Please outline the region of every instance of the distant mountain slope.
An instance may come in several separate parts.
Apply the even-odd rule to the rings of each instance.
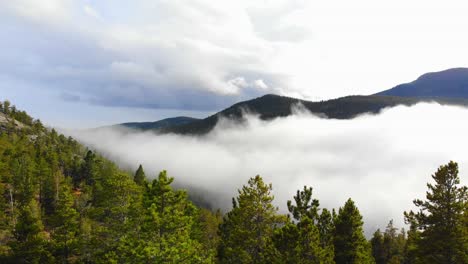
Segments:
[[[438,72],[428,73],[421,76],[415,81],[408,83],[399,85],[391,89],[379,93],[376,95],[385,95],[407,97],[441,97],[464,98],[468,98],[468,68],[454,68]]]
[[[180,116],[181,117],[176,117],[164,119],[158,121],[152,122],[137,122],[125,123],[116,125],[114,126],[119,126],[127,128],[135,129],[140,130],[156,130],[171,126],[185,125],[199,120],[200,119],[190,117]]]
[[[468,68],[452,68],[444,71],[424,74],[411,83],[403,84],[377,94],[368,96],[349,96],[326,101],[314,102],[270,94],[257,98],[235,104],[230,107],[204,119],[191,119],[174,122],[178,118],[167,119],[152,123],[133,123],[121,124],[125,127],[143,129],[143,130],[152,129],[160,133],[192,134],[199,135],[209,132],[216,124],[221,116],[234,120],[241,121],[243,113],[250,112],[258,114],[260,118],[266,120],[290,115],[292,107],[299,104],[311,112],[328,118],[343,119],[349,119],[364,113],[377,113],[384,108],[400,105],[413,105],[420,102],[437,102],[441,104],[468,106]]]
[[[416,98],[388,96],[349,96],[331,100],[318,102],[307,101],[294,98],[269,94],[255,99],[238,103],[224,110],[206,118],[188,124],[176,126],[171,126],[161,129],[160,132],[165,133],[188,134],[204,134],[210,131],[216,124],[220,117],[225,117],[238,121],[242,120],[243,113],[250,112],[258,114],[260,118],[266,120],[274,118],[287,116],[291,114],[291,110],[294,106],[299,104],[303,106],[311,112],[319,115],[323,115],[329,118],[342,119],[349,119],[364,113],[377,113],[384,108],[400,105],[405,105],[409,106],[421,102],[430,102],[434,101],[442,104],[459,105],[468,106],[468,100],[457,98],[437,98],[423,97]]]

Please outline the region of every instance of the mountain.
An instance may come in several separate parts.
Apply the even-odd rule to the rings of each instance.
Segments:
[[[241,122],[244,113],[253,113],[258,115],[261,119],[266,120],[290,115],[294,106],[300,105],[309,111],[325,118],[344,119],[350,119],[365,113],[377,113],[385,108],[401,105],[410,106],[420,102],[436,102],[442,104],[468,106],[468,68],[452,68],[444,71],[424,74],[413,82],[399,85],[391,89],[369,96],[350,96],[324,101],[314,102],[288,97],[269,94],[251,100],[240,102],[213,115],[203,119],[198,119],[183,117],[171,118],[151,123],[125,123],[120,126],[145,130],[153,130],[159,133],[168,133],[201,135],[207,133],[214,128],[218,121],[222,117]]]
[[[266,120],[291,115],[294,107],[299,105],[311,112],[320,116],[337,119],[350,119],[364,113],[377,113],[385,108],[400,105],[410,106],[422,102],[437,102],[442,104],[468,106],[468,100],[460,98],[418,97],[420,98],[408,97],[384,96],[377,95],[367,96],[349,96],[326,101],[314,102],[288,97],[269,94],[251,100],[238,103],[226,109],[206,118],[188,124],[176,126],[171,126],[161,129],[160,132],[165,133],[188,134],[200,135],[209,132],[216,124],[220,117],[228,118],[233,120],[242,121],[243,114],[247,112],[258,114],[261,119]]]
[[[468,98],[468,68],[455,68],[442,71],[424,74],[414,81],[409,83],[401,84],[391,89],[379,93],[376,95],[384,95],[406,97],[439,97],[462,98]]]
[[[155,130],[160,129],[171,126],[175,126],[188,124],[198,120],[200,119],[190,117],[180,116],[178,117],[168,118],[153,122],[136,122],[124,123],[116,125],[114,126],[119,126],[127,128],[135,129],[140,130]]]

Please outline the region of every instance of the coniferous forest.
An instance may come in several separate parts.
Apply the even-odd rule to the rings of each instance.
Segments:
[[[95,152],[86,148],[73,139],[47,127],[6,101],[0,104],[0,111],[5,120],[0,125],[0,263],[336,263],[340,264],[361,263],[391,264],[442,263],[468,263],[468,189],[460,184],[458,165],[453,161],[439,167],[433,175],[428,175],[426,197],[418,197],[413,201],[408,201],[408,208],[418,208],[414,211],[401,212],[408,226],[406,230],[395,227],[391,219],[386,227],[376,231],[370,239],[365,237],[363,227],[363,219],[356,203],[350,198],[338,209],[323,208],[315,197],[311,186],[303,186],[290,201],[279,201],[287,206],[289,214],[281,214],[274,205],[273,186],[258,176],[251,177],[238,191],[238,195],[232,199],[232,208],[227,212],[214,211],[202,207],[190,200],[187,191],[172,187],[174,178],[167,172],[145,172],[141,165],[135,173],[128,173]]]

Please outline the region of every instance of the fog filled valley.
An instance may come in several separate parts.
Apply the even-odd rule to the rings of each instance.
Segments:
[[[69,131],[71,135],[127,169],[136,170],[138,164],[142,164],[149,178],[154,178],[160,170],[167,170],[178,186],[192,190],[213,208],[220,208],[225,212],[232,208],[231,199],[248,179],[258,174],[267,182],[273,184],[274,204],[280,207],[283,213],[287,212],[286,201],[291,199],[295,193],[305,185],[313,187],[314,194],[324,208],[339,208],[349,197],[355,201],[364,217],[366,234],[370,235],[378,228],[384,227],[393,218],[395,226],[404,227],[403,211],[412,209],[412,199],[424,197],[426,189],[425,183],[430,180],[430,176],[440,165],[452,160],[459,162],[462,183],[466,184],[468,169],[467,141],[468,129],[462,121],[468,113],[468,109],[434,104],[419,104],[413,107],[402,106],[388,109],[377,115],[365,114],[351,120],[324,119],[315,116],[297,106],[294,115],[269,121],[261,121],[254,115],[246,114],[244,123],[240,124],[224,119],[209,134],[201,136],[158,135],[150,132],[129,131],[125,129],[111,129],[85,132]]]
[[[118,127],[87,130],[63,130],[61,134],[6,101],[0,104],[0,256],[1,263],[364,263],[430,263],[437,258],[442,263],[466,263],[466,252],[468,191],[465,186],[467,165],[465,140],[468,130],[460,121],[468,112],[466,108],[425,103],[385,109],[378,114],[365,114],[349,120],[329,119],[312,115],[301,105],[294,105],[290,115],[265,121],[246,109],[242,119],[220,118],[213,130],[206,134],[195,136],[146,132]],[[430,248],[441,246],[442,250]]]

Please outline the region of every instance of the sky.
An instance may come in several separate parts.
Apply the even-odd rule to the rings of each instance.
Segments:
[[[129,121],[152,121],[171,116],[184,115],[203,117],[227,107],[233,103],[269,93],[292,96],[310,100],[320,100],[355,94],[372,94],[415,79],[423,73],[467,66],[468,26],[468,4],[464,1],[399,0],[389,1],[358,0],[354,1],[264,0],[211,1],[205,0],[178,1],[170,0],[16,0],[0,2],[0,98],[9,100],[52,126],[82,128]]]

